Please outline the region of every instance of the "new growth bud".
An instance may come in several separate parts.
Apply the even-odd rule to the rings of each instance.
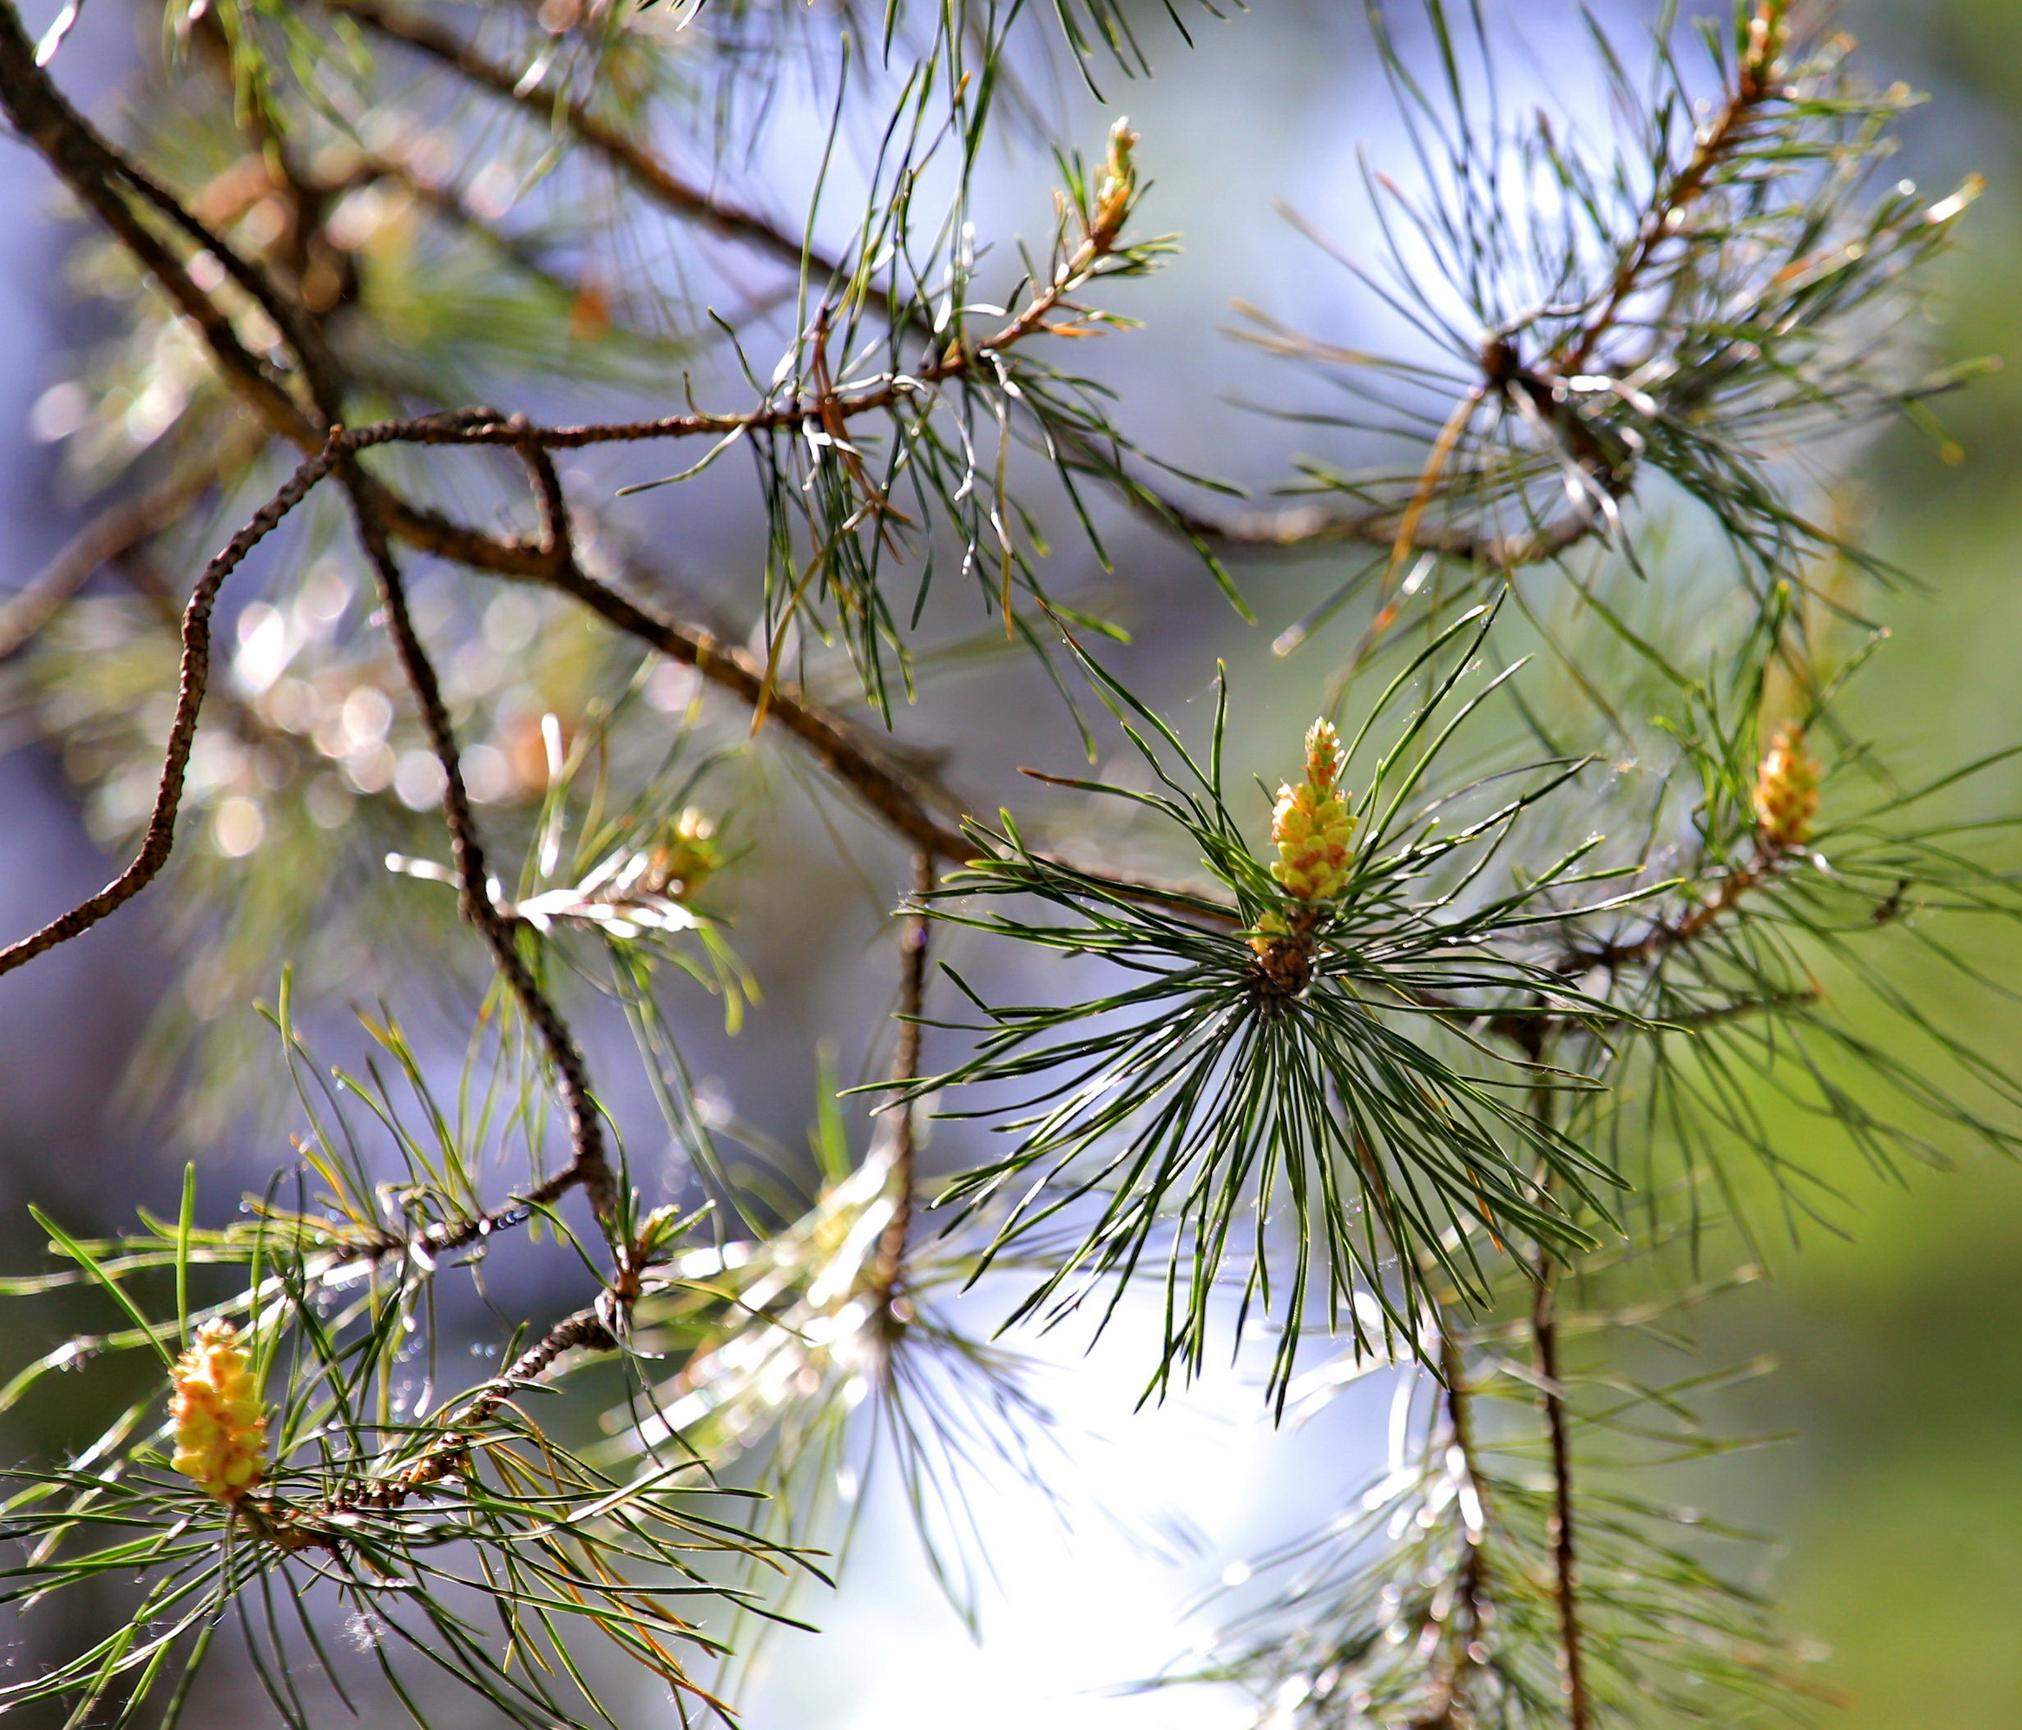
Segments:
[[[684,900],[696,893],[721,865],[721,851],[715,837],[715,826],[706,813],[691,805],[665,825],[651,852],[644,885],[652,891]]]
[[[1760,99],[1788,42],[1789,34],[1789,0],[1759,0],[1748,21],[1739,68],[1739,83],[1743,95],[1752,101]]]
[[[1139,137],[1124,118],[1119,118],[1110,129],[1106,164],[1097,180],[1090,238],[1105,249],[1120,231],[1136,188],[1133,152]]]
[[[1341,768],[1339,736],[1332,723],[1316,719],[1306,736],[1306,778],[1299,786],[1281,785],[1273,813],[1271,837],[1279,856],[1270,873],[1288,894],[1303,901],[1323,901],[1339,895],[1349,876],[1349,840],[1354,820],[1337,788]]]
[[[250,1370],[250,1357],[231,1322],[218,1318],[204,1324],[172,1370],[173,1469],[195,1481],[209,1496],[229,1505],[237,1502],[263,1475],[266,1446],[266,1418]]]
[[[1284,919],[1274,912],[1266,912],[1259,919],[1247,939],[1251,948],[1258,956],[1268,958],[1274,950],[1291,937],[1291,931]]]
[[[1819,803],[1819,763],[1803,749],[1803,728],[1794,725],[1776,732],[1761,761],[1753,797],[1753,807],[1762,844],[1775,851],[1801,846],[1808,840]]]

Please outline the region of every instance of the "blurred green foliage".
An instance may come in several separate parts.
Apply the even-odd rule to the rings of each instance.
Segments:
[[[2014,1469],[2022,1436],[2022,1257],[2022,1170],[1970,1155],[1952,1173],[1857,1189],[1862,1208],[1849,1242],[1816,1234],[1722,1318],[1709,1350],[1774,1352],[1782,1370],[1749,1393],[1752,1420],[1802,1433],[1798,1444],[1759,1455],[1746,1477],[1752,1516],[1790,1546],[1780,1573],[1790,1623],[1831,1643],[1830,1677],[1849,1697],[1843,1730],[1913,1730],[2022,1723],[2022,1565],[2022,1476]],[[2013,105],[2022,86],[2022,11],[2009,0],[1958,0],[1911,10],[1865,0],[1846,9],[1847,27],[1953,105],[1933,104],[1916,130],[1940,163],[1925,178],[1976,167],[1988,177],[1971,244],[1951,263],[1936,345],[1946,354],[2001,353],[2008,367],[1943,407],[1965,460],[1947,468],[1914,436],[1886,442],[1869,464],[1877,549],[1925,574],[1939,604],[1912,609],[1865,696],[1902,736],[1951,736],[1963,753],[2013,743],[2014,670],[2022,626],[2022,454],[2012,430],[2022,418],[2022,360],[2015,281],[2022,264],[2022,134]],[[2007,977],[2022,977],[2022,955],[2013,948],[1982,960]],[[1990,1048],[2022,1046],[2022,1006]]]

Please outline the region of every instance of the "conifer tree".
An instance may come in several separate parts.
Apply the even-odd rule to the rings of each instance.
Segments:
[[[135,1082],[192,1146],[179,1207],[102,1238],[37,1212],[53,1262],[0,1286],[16,1315],[66,1286],[99,1320],[5,1382],[8,1409],[81,1367],[110,1415],[86,1446],[6,1472],[0,1593],[30,1638],[95,1585],[85,1637],[0,1680],[0,1703],[76,1723],[200,1723],[206,1663],[249,1664],[281,1720],[609,1724],[608,1662],[643,1665],[685,1721],[737,1717],[735,1656],[853,1584],[839,1475],[864,1447],[905,1485],[935,1577],[973,1619],[989,1564],[967,1510],[1004,1476],[1056,1493],[1019,1338],[1059,1326],[1135,1354],[1117,1409],[1255,1363],[1260,1426],[1315,1409],[1369,1373],[1399,1388],[1392,1453],[1359,1488],[1313,1484],[1305,1529],[1244,1570],[1213,1651],[1138,1682],[1241,1685],[1271,1726],[1529,1730],[1804,1721],[1827,1693],[1722,1522],[1676,1507],[1667,1474],[1730,1448],[1704,1420],[1738,1370],[1652,1367],[1650,1337],[1807,1228],[1841,1229],[1863,1177],[2022,1143],[2022,1083],[1984,1035],[1976,932],[2022,917],[2012,814],[1987,808],[1985,759],[1862,732],[1856,678],[1933,591],[1835,526],[1859,431],[1897,418],[1936,431],[1934,401],[1972,373],[1922,354],[1912,320],[1974,186],[1932,195],[1887,167],[1909,95],[1803,0],[1706,0],[1719,15],[1592,32],[1586,57],[1612,129],[1511,98],[1506,67],[1526,9],[1471,0],[1372,3],[1369,35],[1396,117],[1370,126],[1367,233],[1312,237],[1314,269],[1349,271],[1404,347],[1285,323],[1258,282],[1240,326],[1311,454],[1264,500],[1180,465],[1088,353],[1176,337],[1132,328],[1139,278],[1189,267],[1118,88],[1248,20],[1190,0],[486,0],[90,0],[147,25],[128,99],[89,113],[66,83],[80,0],[41,30],[0,0],[0,109],[75,216],[75,279],[110,312],[59,400],[69,460],[103,509],[0,613],[0,671],[127,860],[105,885],[0,950],[0,980],[96,927],[158,913],[189,976]],[[753,1039],[783,1038],[737,945],[758,869],[767,799],[862,819],[890,930],[891,1021],[857,1086],[825,1065],[807,1186],[694,1081],[698,1005]],[[1233,763],[1230,722],[1271,695],[1202,664],[1212,703],[1164,713],[1104,584],[1112,543],[1150,533],[1187,568],[1201,617],[1326,666],[1325,712],[1287,725],[1261,780]],[[894,732],[973,658],[1031,656],[1089,766],[993,788]],[[1053,150],[1054,205],[1038,230],[996,230],[975,194],[999,141]],[[698,590],[629,500],[652,488],[664,522],[748,521],[759,556]],[[241,1201],[207,1175],[202,1149],[248,1123],[286,1132],[270,1185]],[[484,1269],[515,1243],[591,1283],[559,1314]],[[362,1062],[318,1057],[328,1009],[365,1000]],[[958,1296],[979,1281],[1010,1298],[982,1336]],[[460,1016],[462,1066],[411,1028]],[[450,1354],[476,1324],[488,1374]]]

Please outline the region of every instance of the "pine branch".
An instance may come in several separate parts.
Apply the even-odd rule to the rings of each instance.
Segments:
[[[1547,1425],[1553,1503],[1549,1535],[1560,1633],[1560,1658],[1569,1730],[1588,1730],[1592,1720],[1586,1684],[1572,1462],[1555,1311],[1557,1267],[1549,1257],[1539,1257],[1531,1320],[1541,1390],[1540,1399]]]
[[[416,1233],[383,1232],[353,1247],[338,1265],[338,1269],[361,1261],[373,1266],[391,1260],[432,1265],[441,1257],[487,1241],[554,1207],[581,1182],[581,1173],[571,1163],[501,1207],[433,1224]]]
[[[1746,41],[1729,86],[1709,121],[1699,129],[1690,156],[1656,187],[1631,245],[1624,252],[1593,316],[1575,333],[1560,340],[1557,358],[1564,373],[1585,372],[1600,345],[1618,328],[1627,305],[1643,287],[1665,245],[1677,241],[1689,207],[1746,141],[1748,126],[1774,94],[1774,83],[1789,31],[1790,0],[1755,0],[1747,26]]]
[[[1070,297],[1095,275],[1117,245],[1120,213],[1087,232],[1018,310],[984,338],[950,343],[939,357],[910,372],[853,383],[740,412],[694,412],[629,421],[553,426],[501,420],[491,425],[433,426],[416,432],[419,442],[461,445],[535,445],[545,450],[579,449],[604,444],[638,444],[709,436],[722,439],[757,433],[788,432],[812,426],[839,430],[839,423],[890,410],[934,386],[958,379],[1036,337],[1071,334],[1054,322],[1055,315],[1076,310]]]
[[[933,809],[960,810],[952,799],[897,765],[845,723],[778,681],[751,657],[702,631],[657,617],[585,573],[552,527],[545,542],[504,542],[465,530],[430,511],[416,509],[361,473],[366,501],[391,532],[415,547],[493,574],[536,576],[582,602],[623,632],[668,654],[781,724],[907,840],[957,864],[972,851],[955,826],[932,815]],[[110,190],[115,178],[145,186],[152,201],[221,256],[234,277],[256,287],[263,306],[285,305],[277,289],[97,138],[35,66],[26,36],[10,13],[0,15],[0,75],[0,96],[30,136],[58,153],[77,190],[202,326],[226,378],[250,391],[267,376],[240,346],[225,318]],[[888,408],[903,394],[896,379],[841,398],[806,401],[736,417],[679,416],[642,423],[555,429],[479,413],[380,423],[345,441],[346,450],[384,442],[562,448],[746,428],[787,427]],[[1015,317],[974,345],[956,345],[916,377],[921,385],[953,379],[981,360],[1049,330],[1052,316],[1114,247],[1124,208],[1120,202],[1094,213],[1089,231]],[[294,443],[308,437],[310,422],[288,398],[286,410],[270,409],[265,418]],[[320,394],[333,421],[342,395],[339,382],[326,376]],[[285,312],[275,320],[285,330],[301,330],[302,319]],[[559,499],[559,490],[541,495],[548,509]]]
[[[766,218],[687,181],[646,144],[572,94],[552,92],[531,70],[498,63],[432,18],[408,8],[392,9],[371,0],[320,0],[336,16],[353,19],[377,35],[415,51],[441,68],[548,122],[563,124],[628,180],[633,188],[668,212],[723,236],[743,242],[796,272],[804,265],[804,246]],[[820,274],[837,275],[836,268],[817,257],[808,260]]]
[[[1311,462],[1299,490],[1342,494],[1339,509],[1307,504],[1222,525],[1205,516],[1190,525],[1201,537],[1281,549],[1354,540],[1389,548],[1390,570],[1427,556],[1490,578],[1558,557],[1592,536],[1639,560],[1623,509],[1651,468],[1676,481],[1747,555],[1762,593],[1810,556],[1843,554],[1881,578],[1896,574],[1808,516],[1762,452],[1895,415],[1929,424],[1924,400],[1957,385],[1958,372],[1908,377],[1892,345],[1853,335],[1856,311],[1894,324],[1899,286],[1974,196],[1976,183],[1926,206],[1906,184],[1864,199],[1862,170],[1886,154],[1886,126],[1912,99],[1902,87],[1871,93],[1843,72],[1845,44],[1780,0],[1755,0],[1735,14],[1739,43],[1730,55],[1709,31],[1709,54],[1722,81],[1707,120],[1681,139],[1692,96],[1670,41],[1656,41],[1657,90],[1636,150],[1594,161],[1543,117],[1515,137],[1482,138],[1452,42],[1462,25],[1433,0],[1446,53],[1440,84],[1421,84],[1382,25],[1378,43],[1429,185],[1415,198],[1381,175],[1369,179],[1388,264],[1383,274],[1308,234],[1443,351],[1432,364],[1383,357],[1291,332],[1257,312],[1259,347],[1316,366],[1381,412],[1316,418],[1410,443],[1396,468],[1342,475]],[[1597,41],[1596,60],[1622,104],[1644,107],[1611,45]],[[1492,90],[1496,52],[1477,14],[1471,24]],[[1445,419],[1448,429],[1427,462],[1422,435]],[[1647,171],[1649,187],[1630,210],[1631,186]],[[1612,259],[1596,281],[1594,243]],[[1723,440],[1720,428],[1747,426],[1745,440]],[[1432,264],[1401,245],[1408,233]]]
[[[902,1092],[918,1081],[930,959],[928,902],[939,884],[935,856],[924,852],[915,855],[912,909],[903,915],[901,986],[897,1014],[899,1029],[891,1081]],[[878,1244],[871,1281],[878,1309],[887,1313],[900,1294],[918,1176],[916,1165],[918,1127],[915,1106],[908,1098],[897,1105],[891,1178],[893,1207]]]
[[[1468,1679],[1480,1667],[1475,1652],[1486,1616],[1494,1614],[1485,1547],[1488,1535],[1486,1482],[1477,1450],[1472,1409],[1473,1391],[1467,1380],[1467,1366],[1449,1327],[1440,1327],[1438,1358],[1450,1437],[1475,1508],[1464,1514],[1464,1555],[1456,1575],[1450,1627],[1440,1629],[1439,1655],[1423,1714],[1415,1720],[1410,1730],[1460,1730],[1466,1721]]]
[[[1884,1169],[1958,1134],[2014,1152],[2022,1084],[1853,945],[1890,928],[1975,985],[2005,989],[1911,914],[2022,912],[2013,873],[1980,840],[2013,823],[1901,814],[2000,754],[1810,834],[1820,774],[1791,732],[1758,759],[1758,731],[1783,701],[1835,726],[1843,674],[1785,599],[1837,542],[1762,454],[1885,414],[1917,415],[1956,375],[1905,383],[1885,358],[1901,280],[1933,252],[1970,191],[1930,204],[1860,191],[1902,104],[1841,74],[1838,47],[1792,27],[1786,0],[1743,0],[1704,121],[1658,45],[1646,100],[1601,43],[1631,142],[1611,156],[1475,120],[1457,8],[1425,0],[1445,85],[1406,68],[1379,15],[1374,26],[1427,187],[1374,185],[1393,284],[1343,259],[1450,358],[1419,370],[1297,336],[1259,316],[1261,346],[1330,369],[1381,410],[1374,429],[1410,448],[1360,477],[1306,471],[1344,502],[1283,512],[1194,513],[1145,482],[1099,388],[1054,358],[1065,341],[1120,320],[1085,303],[1096,282],[1151,269],[1167,243],[1124,238],[1136,202],[1131,134],[1098,172],[1064,158],[1053,247],[986,311],[965,222],[993,80],[1006,73],[997,12],[935,14],[933,49],[892,114],[848,259],[681,175],[570,60],[615,14],[539,22],[559,52],[527,66],[400,0],[330,0],[318,12],[613,170],[628,198],[796,272],[825,276],[771,381],[729,337],[756,400],[624,421],[479,408],[353,424],[380,392],[402,408],[461,396],[444,353],[350,358],[372,313],[375,264],[331,220],[363,188],[408,186],[434,222],[541,271],[539,252],[394,153],[336,171],[277,105],[277,40],[312,98],[313,24],[221,10],[192,24],[244,100],[244,137],[182,169],[191,197],[101,136],[35,64],[15,10],[0,0],[0,106],[184,325],[261,437],[301,454],[295,472],[198,577],[182,614],[175,715],[134,863],[104,889],[0,955],[0,974],[92,927],[170,858],[222,583],[326,479],[335,479],[440,781],[450,861],[388,860],[454,889],[513,1013],[472,1045],[493,1055],[481,1106],[432,1098],[422,1066],[392,1023],[366,1023],[420,1100],[418,1124],[369,1078],[338,1077],[389,1135],[405,1185],[387,1185],[304,1087],[293,1205],[101,1242],[50,1241],[126,1320],[33,1365],[0,1395],[99,1350],[163,1354],[182,1410],[208,1351],[233,1369],[233,1452],[165,1473],[144,1401],[74,1463],[23,1477],[4,1517],[32,1545],[0,1601],[139,1567],[133,1623],[0,1700],[66,1698],[81,1722],[117,1687],[133,1716],[222,1614],[313,1581],[402,1624],[396,1633],[527,1730],[602,1714],[566,1630],[590,1627],[668,1682],[677,1700],[719,1705],[686,1675],[678,1644],[715,1640],[664,1605],[703,1588],[742,1611],[759,1601],[684,1549],[784,1573],[813,1538],[800,1496],[848,1448],[852,1412],[894,1448],[936,1575],[967,1614],[975,1536],[946,1482],[972,1446],[1028,1479],[1038,1413],[1006,1356],[942,1318],[928,1300],[991,1268],[1030,1280],[1013,1319],[1100,1328],[1142,1276],[1163,1281],[1163,1331],[1147,1397],[1205,1365],[1211,1319],[1277,1331],[1267,1385],[1281,1413],[1303,1336],[1345,1334],[1360,1366],[1418,1357],[1390,1470],[1332,1522],[1279,1552],[1297,1574],[1215,1671],[1258,1686],[1284,1721],[1588,1730],[1654,1713],[1727,1722],[1783,1715],[1802,1696],[1755,1603],[1611,1478],[1610,1434],[1660,1460],[1714,1452],[1696,1431],[1657,1435],[1709,1381],[1602,1381],[1578,1342],[1651,1327],[1650,1308],[1562,1309],[1564,1281],[1603,1270],[1635,1160],[1684,1160],[1695,1254],[1698,1178],[1732,1143],[1761,1151],[1786,1207],[1809,1208],[1762,1096],[1827,1124]],[[592,643],[638,644],[773,723],[910,856],[889,1130],[856,1154],[823,1099],[819,1185],[753,1226],[739,1173],[718,1162],[656,995],[664,960],[740,1007],[745,976],[694,889],[724,859],[685,722],[640,796],[608,707],[543,722],[547,775],[519,888],[494,887],[462,751],[482,735],[454,713],[408,592],[409,554],[434,554],[591,612]],[[1269,808],[1227,790],[1223,708],[1201,758],[1079,641],[1034,562],[1043,549],[1005,477],[1018,445],[1038,446],[1102,556],[1080,482],[1089,476],[1195,544],[1360,542],[1373,549],[1315,618],[1376,583],[1366,651],[1422,593],[1421,647],[1345,744],[1329,720],[1307,737],[1306,777]],[[1205,876],[1164,883],[983,826],[927,767],[784,676],[795,621],[839,646],[888,721],[891,687],[913,694],[891,565],[949,523],[1006,634],[1067,657],[1137,751],[1121,782],[1036,775],[1156,825]],[[651,561],[599,549],[556,451],[701,439],[750,451],[762,473],[768,653],[727,645],[663,590]],[[400,1405],[399,1370],[433,1303],[438,1262],[562,1208],[581,1190],[609,1249],[595,1301],[526,1340],[499,1376],[428,1407]],[[676,1144],[712,1201],[730,1198],[749,1240],[677,1249],[691,1222],[640,1203],[554,988],[588,954],[630,1021]],[[1703,598],[1659,588],[1627,507],[1653,469],[1696,498],[1734,552],[1751,612],[1740,651],[1646,615]],[[933,920],[1074,960],[1062,1002],[993,1004],[963,983],[973,1052],[938,1076],[922,1074]],[[181,475],[94,524],[0,621],[0,659],[157,530]],[[651,1465],[622,1484],[535,1423],[518,1397],[615,1356],[631,1396],[610,1449]],[[922,1110],[942,1093],[1009,1134],[943,1198],[973,1230],[910,1243]],[[516,460],[504,507],[532,531],[472,528],[401,494],[380,446]],[[1511,635],[1538,634],[1628,744],[1649,808],[1518,689]],[[671,1510],[664,1479],[744,1454],[786,1501],[751,1531]],[[1566,648],[1519,568],[1559,560],[1570,606],[1617,661]],[[1833,1015],[1813,963],[1830,963],[1937,1064]],[[910,202],[947,141],[963,157],[948,220],[937,229]],[[1633,603],[1562,563],[1603,541],[1644,581]],[[494,1141],[525,1141],[527,1181],[503,1202],[478,1178]],[[304,1717],[279,1632],[253,1661],[289,1723]],[[243,1289],[192,1315],[192,1265],[244,1271]],[[482,1594],[504,1617],[502,1646],[455,1607]],[[558,1098],[570,1150],[558,1171],[541,1150]],[[173,1328],[142,1281],[174,1272]]]
[[[183,517],[217,484],[221,469],[230,466],[211,459],[193,463],[133,496],[107,508],[82,528],[41,572],[0,607],[0,665],[24,651],[101,569],[118,563]]]
[[[1710,893],[1675,918],[1656,921],[1643,934],[1627,940],[1603,942],[1590,949],[1575,949],[1559,964],[1570,973],[1597,967],[1613,970],[1656,963],[1672,950],[1686,947],[1706,936],[1751,893],[1763,887],[1789,858],[1788,850],[1763,844],[1749,861],[1717,878]]]
[[[631,1247],[624,1235],[621,1196],[604,1148],[600,1119],[581,1049],[523,957],[516,928],[495,906],[451,724],[433,664],[420,641],[407,602],[405,586],[373,498],[348,447],[337,446],[336,476],[350,499],[359,538],[375,576],[398,658],[419,708],[425,732],[444,779],[443,808],[461,888],[460,905],[463,917],[478,929],[492,953],[496,967],[544,1045],[561,1090],[573,1152],[567,1174],[583,1187],[597,1218],[617,1251],[619,1289],[635,1288],[637,1272],[630,1264]]]
[[[605,1353],[619,1349],[611,1318],[623,1308],[607,1298],[563,1318],[523,1349],[498,1377],[480,1387],[441,1421],[442,1436],[427,1446],[394,1480],[380,1479],[348,1488],[314,1510],[282,1510],[277,1533],[284,1546],[308,1536],[332,1544],[323,1529],[333,1516],[391,1513],[453,1472],[467,1469],[471,1433],[487,1425],[503,1407],[524,1390],[538,1384],[570,1353]]]
[[[130,864],[96,893],[23,938],[0,950],[0,975],[10,972],[91,928],[134,897],[161,871],[172,851],[174,824],[209,676],[211,616],[220,589],[227,578],[338,463],[342,445],[333,439],[321,454],[304,462],[208,565],[197,581],[182,615],[180,634],[182,647],[176,701],[153,806],[140,847]]]

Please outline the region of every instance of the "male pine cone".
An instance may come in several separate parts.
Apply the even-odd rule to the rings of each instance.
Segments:
[[[1763,844],[1776,851],[1801,846],[1808,840],[1819,803],[1820,765],[1803,748],[1803,728],[1796,725],[1777,731],[1761,761],[1752,804]]]
[[[265,1467],[266,1419],[251,1372],[250,1357],[231,1322],[217,1318],[203,1325],[172,1368],[173,1469],[194,1480],[211,1497],[226,1504],[234,1503],[259,1481]]]
[[[1342,763],[1338,733],[1330,721],[1316,719],[1306,736],[1306,778],[1299,786],[1281,785],[1274,808],[1271,835],[1279,858],[1271,867],[1272,876],[1288,894],[1303,901],[1325,901],[1340,893],[1349,876],[1349,843],[1353,820],[1337,785]]]

